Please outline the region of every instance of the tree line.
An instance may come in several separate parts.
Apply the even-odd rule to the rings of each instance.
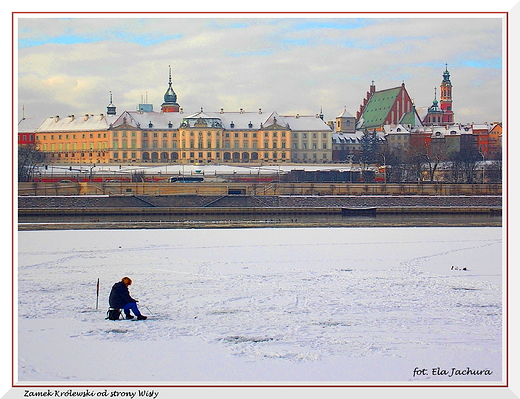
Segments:
[[[413,182],[424,181],[431,182],[440,181],[450,183],[502,183],[502,161],[500,155],[498,160],[486,160],[480,151],[470,148],[465,148],[458,151],[449,151],[440,146],[412,145],[406,152],[390,149],[378,139],[376,133],[365,131],[361,141],[361,149],[358,155],[352,154],[350,159],[358,162],[365,171],[372,165],[384,165],[385,182]],[[18,146],[18,182],[28,182],[33,180],[37,168],[47,163],[46,154],[40,151],[34,145]],[[369,182],[374,179],[374,175],[366,172],[364,181]],[[132,181],[143,181],[143,176],[132,176]]]

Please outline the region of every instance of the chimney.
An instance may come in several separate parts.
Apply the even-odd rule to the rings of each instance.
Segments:
[[[56,115],[55,118],[55,122],[58,122],[60,118],[59,115]]]
[[[224,113],[224,109],[222,107],[220,110],[220,114],[223,114]]]
[[[259,114],[262,114],[262,110],[263,109],[259,108]]]
[[[243,114],[244,112],[243,108],[240,108],[240,114]]]

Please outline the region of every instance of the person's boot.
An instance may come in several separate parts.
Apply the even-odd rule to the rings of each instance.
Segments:
[[[139,315],[138,317],[137,315],[137,320],[146,320],[147,318],[147,316]]]
[[[130,314],[126,314],[125,318],[128,320],[131,320],[135,317]]]

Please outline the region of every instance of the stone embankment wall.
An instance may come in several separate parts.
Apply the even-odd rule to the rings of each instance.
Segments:
[[[440,183],[404,184],[392,183],[387,184],[379,183],[375,184],[343,183],[277,183],[257,184],[253,182],[249,183],[156,183],[146,182],[142,183],[120,182],[87,183],[69,182],[47,183],[33,182],[33,183],[18,183],[18,195],[24,196],[97,195],[154,195],[185,195],[189,194],[202,195],[224,195],[233,194],[256,195],[352,195],[442,195],[446,196],[457,195],[502,195],[502,184],[448,184]]]

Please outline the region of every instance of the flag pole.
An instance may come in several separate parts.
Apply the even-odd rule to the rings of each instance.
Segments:
[[[99,286],[100,288],[99,278],[97,279],[96,296],[96,310],[98,310],[99,298]]]

